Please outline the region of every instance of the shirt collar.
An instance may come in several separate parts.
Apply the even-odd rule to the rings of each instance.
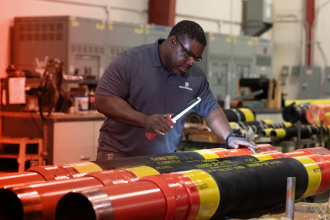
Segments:
[[[153,67],[159,67],[163,66],[160,59],[158,45],[159,47],[159,44],[164,42],[166,40],[164,39],[159,39],[153,44],[152,48],[151,57],[151,62]]]

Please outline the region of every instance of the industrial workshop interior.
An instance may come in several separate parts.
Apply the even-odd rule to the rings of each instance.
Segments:
[[[299,219],[303,220],[330,219],[330,18],[330,0],[44,0],[0,0],[0,76],[1,80],[0,109],[0,220],[182,220]]]

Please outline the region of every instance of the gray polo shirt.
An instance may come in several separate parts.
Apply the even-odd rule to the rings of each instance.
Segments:
[[[127,101],[134,109],[147,115],[158,114],[174,114],[198,96],[203,100],[193,109],[201,116],[208,116],[215,109],[220,106],[211,93],[206,77],[202,70],[198,66],[194,65],[183,75],[178,75],[172,71],[169,73],[161,63],[158,51],[158,44],[165,40],[161,38],[154,43],[128,49],[119,55],[107,68],[98,83],[96,90],[96,94],[111,96],[117,96]],[[132,156],[137,156],[168,153],[174,152],[180,141],[184,125],[184,117],[183,115],[164,136],[157,136],[154,140],[150,141],[145,136],[146,131],[144,128],[134,127],[120,123],[106,117],[100,130],[99,143],[98,149],[107,151],[123,153]]]

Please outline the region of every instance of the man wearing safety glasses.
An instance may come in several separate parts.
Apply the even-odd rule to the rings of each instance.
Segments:
[[[200,25],[192,21],[184,20],[174,26],[166,39],[159,39],[155,43],[132,48],[121,53],[107,68],[98,83],[96,91],[96,108],[107,117],[100,130],[97,160],[106,159],[108,154],[112,154],[114,158],[170,153],[174,152],[180,141],[184,126],[184,117],[179,118],[173,126],[165,117],[180,110],[195,98],[200,97],[202,101],[193,108],[202,117],[215,134],[227,141],[229,147],[236,148],[240,145],[255,150],[255,144],[237,136],[231,128],[225,115],[211,92],[205,75],[201,69],[194,64],[202,61],[202,54],[207,44],[205,34]],[[146,137],[146,132],[158,135],[151,141]]]

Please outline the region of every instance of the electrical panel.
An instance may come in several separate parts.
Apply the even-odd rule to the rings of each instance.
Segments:
[[[232,55],[233,57],[231,65],[232,71],[230,85],[230,89],[228,93],[232,98],[236,97],[237,83],[237,79],[240,78],[252,78],[255,74],[254,70],[255,68],[254,63],[255,59],[253,55],[254,53],[254,39],[253,37],[245,36],[235,36],[233,37],[232,48]]]
[[[16,17],[14,24],[14,64],[19,69],[24,69],[33,72],[35,71],[36,60],[43,61],[47,55],[50,59],[58,58],[64,61],[63,69],[65,74],[70,75],[81,75],[85,78],[98,79],[107,67],[120,53],[129,48],[149,43],[153,43],[160,38],[167,38],[172,27],[153,25],[146,25],[117,22],[109,22],[102,20],[68,16],[51,16],[49,17]],[[205,49],[202,56],[203,60],[197,64],[202,68],[206,75],[210,85],[210,88],[217,100],[224,100],[225,96],[229,94],[232,98],[236,97],[236,87],[238,78],[247,78],[272,77],[272,61],[273,51],[271,41],[249,36],[232,36],[223,34],[207,32],[206,35],[208,44]]]
[[[255,38],[254,52],[255,62],[255,69],[254,73],[253,78],[263,77],[268,78],[272,78],[273,76],[272,72],[273,62],[273,45],[271,41],[267,39],[257,38]]]
[[[207,77],[208,83],[209,81],[210,88],[213,94],[217,100],[223,100],[228,93],[229,87],[229,79],[230,81],[229,75],[231,72],[231,64],[232,58],[231,54],[232,52],[232,38],[227,35],[212,33],[206,33],[207,41],[207,45],[204,51],[202,56],[203,60],[197,64],[202,68]]]
[[[232,36],[214,33],[206,33],[208,43],[202,55],[203,59],[201,63],[196,64],[201,67],[205,73],[209,82],[211,90],[217,100],[224,100],[225,96],[228,95],[232,98],[236,97],[237,87],[237,79],[242,78],[258,78],[262,77],[267,78],[272,78],[272,59],[273,55],[272,42],[269,40],[263,40],[257,37],[243,36]]]
[[[324,80],[324,93],[328,93],[329,95],[330,91],[330,67],[326,66],[328,67],[325,67],[324,72],[325,77]]]
[[[321,78],[321,68],[316,66],[294,66],[292,69],[292,74],[297,75],[299,75],[299,88],[298,99],[316,99],[320,98],[321,92],[320,86]]]
[[[17,68],[28,70],[34,73],[36,61],[44,61],[46,55],[50,59],[58,58],[64,61],[63,69],[65,74],[72,75],[81,75],[87,78],[93,78],[98,79],[112,60],[120,53],[129,48],[147,43],[154,43],[160,37],[166,38],[170,30],[170,27],[165,27],[153,25],[144,25],[116,22],[106,22],[102,20],[77,17],[63,16],[56,16],[52,17],[19,17],[15,18],[14,33],[14,63]]]

